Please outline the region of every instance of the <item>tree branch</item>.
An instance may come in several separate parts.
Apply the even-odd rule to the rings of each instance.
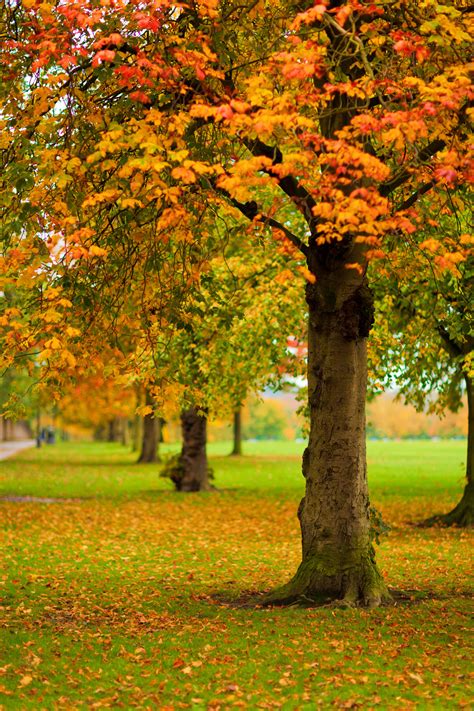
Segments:
[[[453,357],[459,357],[463,355],[463,351],[461,347],[450,337],[449,333],[443,323],[437,322],[436,328],[438,333],[441,338],[444,345],[445,350]]]
[[[433,180],[424,184],[419,188],[408,198],[396,208],[396,212],[406,210],[416,203],[416,202],[420,196],[428,192],[436,184]]]
[[[262,224],[272,227],[281,231],[306,258],[309,250],[307,245],[296,235],[281,223],[273,218],[262,214],[259,210],[256,201],[250,201],[243,203],[232,197],[225,190],[218,188],[219,192],[226,196],[229,201],[246,217],[251,221],[256,221]]]
[[[275,177],[279,186],[283,191],[293,202],[305,218],[312,233],[317,221],[313,213],[313,209],[316,205],[316,201],[294,176],[286,176],[280,179],[272,173],[271,168],[264,171],[273,177]],[[254,139],[244,138],[243,143],[254,156],[263,156],[271,159],[274,165],[278,165],[283,163],[283,155],[280,149],[266,144],[258,138]]]
[[[388,181],[384,183],[380,186],[379,192],[381,196],[386,197],[391,194],[394,190],[402,185],[407,181],[408,181],[412,174],[409,170],[405,169],[394,176]],[[419,158],[420,162],[426,162],[446,146],[446,142],[440,139],[436,139],[419,152]]]

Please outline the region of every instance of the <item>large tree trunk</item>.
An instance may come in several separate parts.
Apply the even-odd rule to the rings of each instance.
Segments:
[[[474,525],[474,484],[473,480],[474,464],[474,382],[466,373],[465,378],[467,392],[468,408],[468,432],[467,449],[466,472],[466,483],[462,497],[456,507],[447,514],[434,516],[423,523],[422,525],[429,526],[435,524],[439,524],[447,526],[454,526],[466,527]]]
[[[241,407],[234,412],[233,423],[233,448],[230,456],[242,456],[242,414]]]
[[[174,481],[177,490],[185,492],[192,492],[212,489],[209,482],[209,473],[206,448],[207,438],[207,419],[204,414],[199,414],[197,408],[193,407],[181,412],[181,422],[183,442],[179,463],[180,467],[180,479]]]
[[[300,600],[319,602],[342,600],[348,604],[359,604],[371,607],[390,597],[375,562],[370,523],[370,511],[366,471],[365,412],[367,370],[366,340],[373,321],[373,297],[362,277],[351,289],[344,285],[345,276],[343,271],[323,294],[320,283],[306,287],[309,312],[308,343],[308,394],[310,414],[310,430],[309,443],[303,457],[303,474],[306,480],[306,491],[298,512],[302,534],[302,561],[294,578],[286,585],[267,596],[266,602],[284,604]]]
[[[141,450],[138,463],[155,463],[160,461],[158,450],[160,439],[160,419],[156,417],[154,412],[145,415],[143,419],[142,438]],[[146,404],[150,406],[154,404],[151,394],[147,391],[146,396]]]

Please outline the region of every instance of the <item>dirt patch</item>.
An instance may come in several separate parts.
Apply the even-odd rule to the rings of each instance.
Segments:
[[[21,503],[41,503],[45,504],[60,503],[68,503],[81,501],[83,499],[75,498],[61,498],[45,497],[25,496],[11,495],[8,495],[0,497],[0,501],[14,502]]]

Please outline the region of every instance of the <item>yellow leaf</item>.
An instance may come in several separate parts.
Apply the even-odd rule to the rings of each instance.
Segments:
[[[95,245],[92,245],[89,249],[89,255],[92,256],[104,256],[108,253],[107,252],[106,250]]]
[[[61,343],[56,337],[52,337],[52,338],[45,342],[45,346],[47,349],[54,350],[59,350],[61,347]]]
[[[136,413],[141,416],[144,416],[152,413],[153,411],[152,407],[148,405],[143,406],[139,407],[136,409]]]
[[[182,167],[177,167],[172,170],[171,174],[174,179],[180,180],[186,184],[193,183],[196,181],[196,174],[192,170]]]

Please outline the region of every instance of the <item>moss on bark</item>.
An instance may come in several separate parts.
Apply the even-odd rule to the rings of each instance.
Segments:
[[[366,554],[360,556],[357,562],[353,560],[346,563],[338,557],[309,555],[300,565],[295,575],[287,584],[268,593],[263,599],[263,605],[276,605],[309,604],[320,605],[335,603],[372,608],[391,601],[391,596],[376,566],[373,551],[369,550]]]

